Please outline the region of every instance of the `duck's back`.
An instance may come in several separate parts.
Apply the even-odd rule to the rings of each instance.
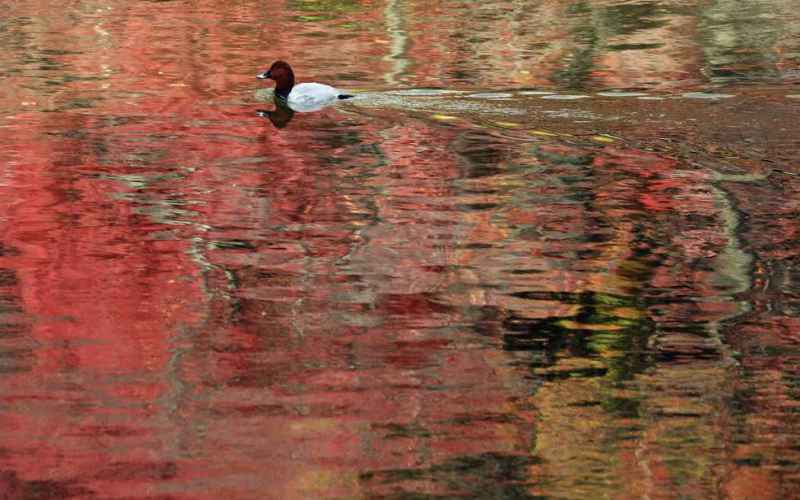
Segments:
[[[330,104],[338,99],[340,92],[336,89],[327,85],[316,83],[301,83],[293,87],[288,97],[288,103],[295,111],[313,111]]]

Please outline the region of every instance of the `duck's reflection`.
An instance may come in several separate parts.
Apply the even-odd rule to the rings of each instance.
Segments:
[[[277,96],[274,98],[275,110],[267,110],[263,109],[257,110],[257,114],[262,117],[267,118],[276,128],[281,129],[287,126],[294,116],[295,111],[290,108],[286,100]]]

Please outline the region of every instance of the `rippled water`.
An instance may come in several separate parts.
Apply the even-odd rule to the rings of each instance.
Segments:
[[[800,490],[800,176],[800,99],[800,20],[794,0],[686,2],[450,0],[20,1],[0,5],[0,197],[0,498],[77,498],[794,498]],[[253,76],[278,57],[292,61],[300,80],[332,81],[357,97],[316,113],[285,113]]]

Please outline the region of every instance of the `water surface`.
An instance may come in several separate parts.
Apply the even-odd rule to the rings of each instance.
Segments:
[[[7,498],[793,498],[800,489],[800,283],[799,166],[800,18],[791,0],[689,2],[320,0],[254,1],[22,1],[0,6],[0,197],[0,425],[0,496]],[[279,120],[282,129],[255,113],[273,107],[253,76],[278,57],[292,61],[300,79],[332,82],[359,95],[336,107]]]

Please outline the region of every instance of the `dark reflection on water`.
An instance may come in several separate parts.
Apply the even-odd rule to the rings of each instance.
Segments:
[[[17,2],[0,7],[0,65],[5,91],[0,97],[0,197],[0,422],[0,498],[270,498],[364,497],[593,498],[791,498],[800,486],[798,435],[798,202],[797,151],[797,11],[789,1],[729,2],[426,2],[316,2]],[[316,113],[283,115],[256,91],[255,71],[277,58],[290,58],[302,80],[325,80],[360,93],[353,101]],[[582,89],[583,100],[544,100],[532,88],[562,93]],[[592,93],[607,88],[646,90],[645,96]]]

